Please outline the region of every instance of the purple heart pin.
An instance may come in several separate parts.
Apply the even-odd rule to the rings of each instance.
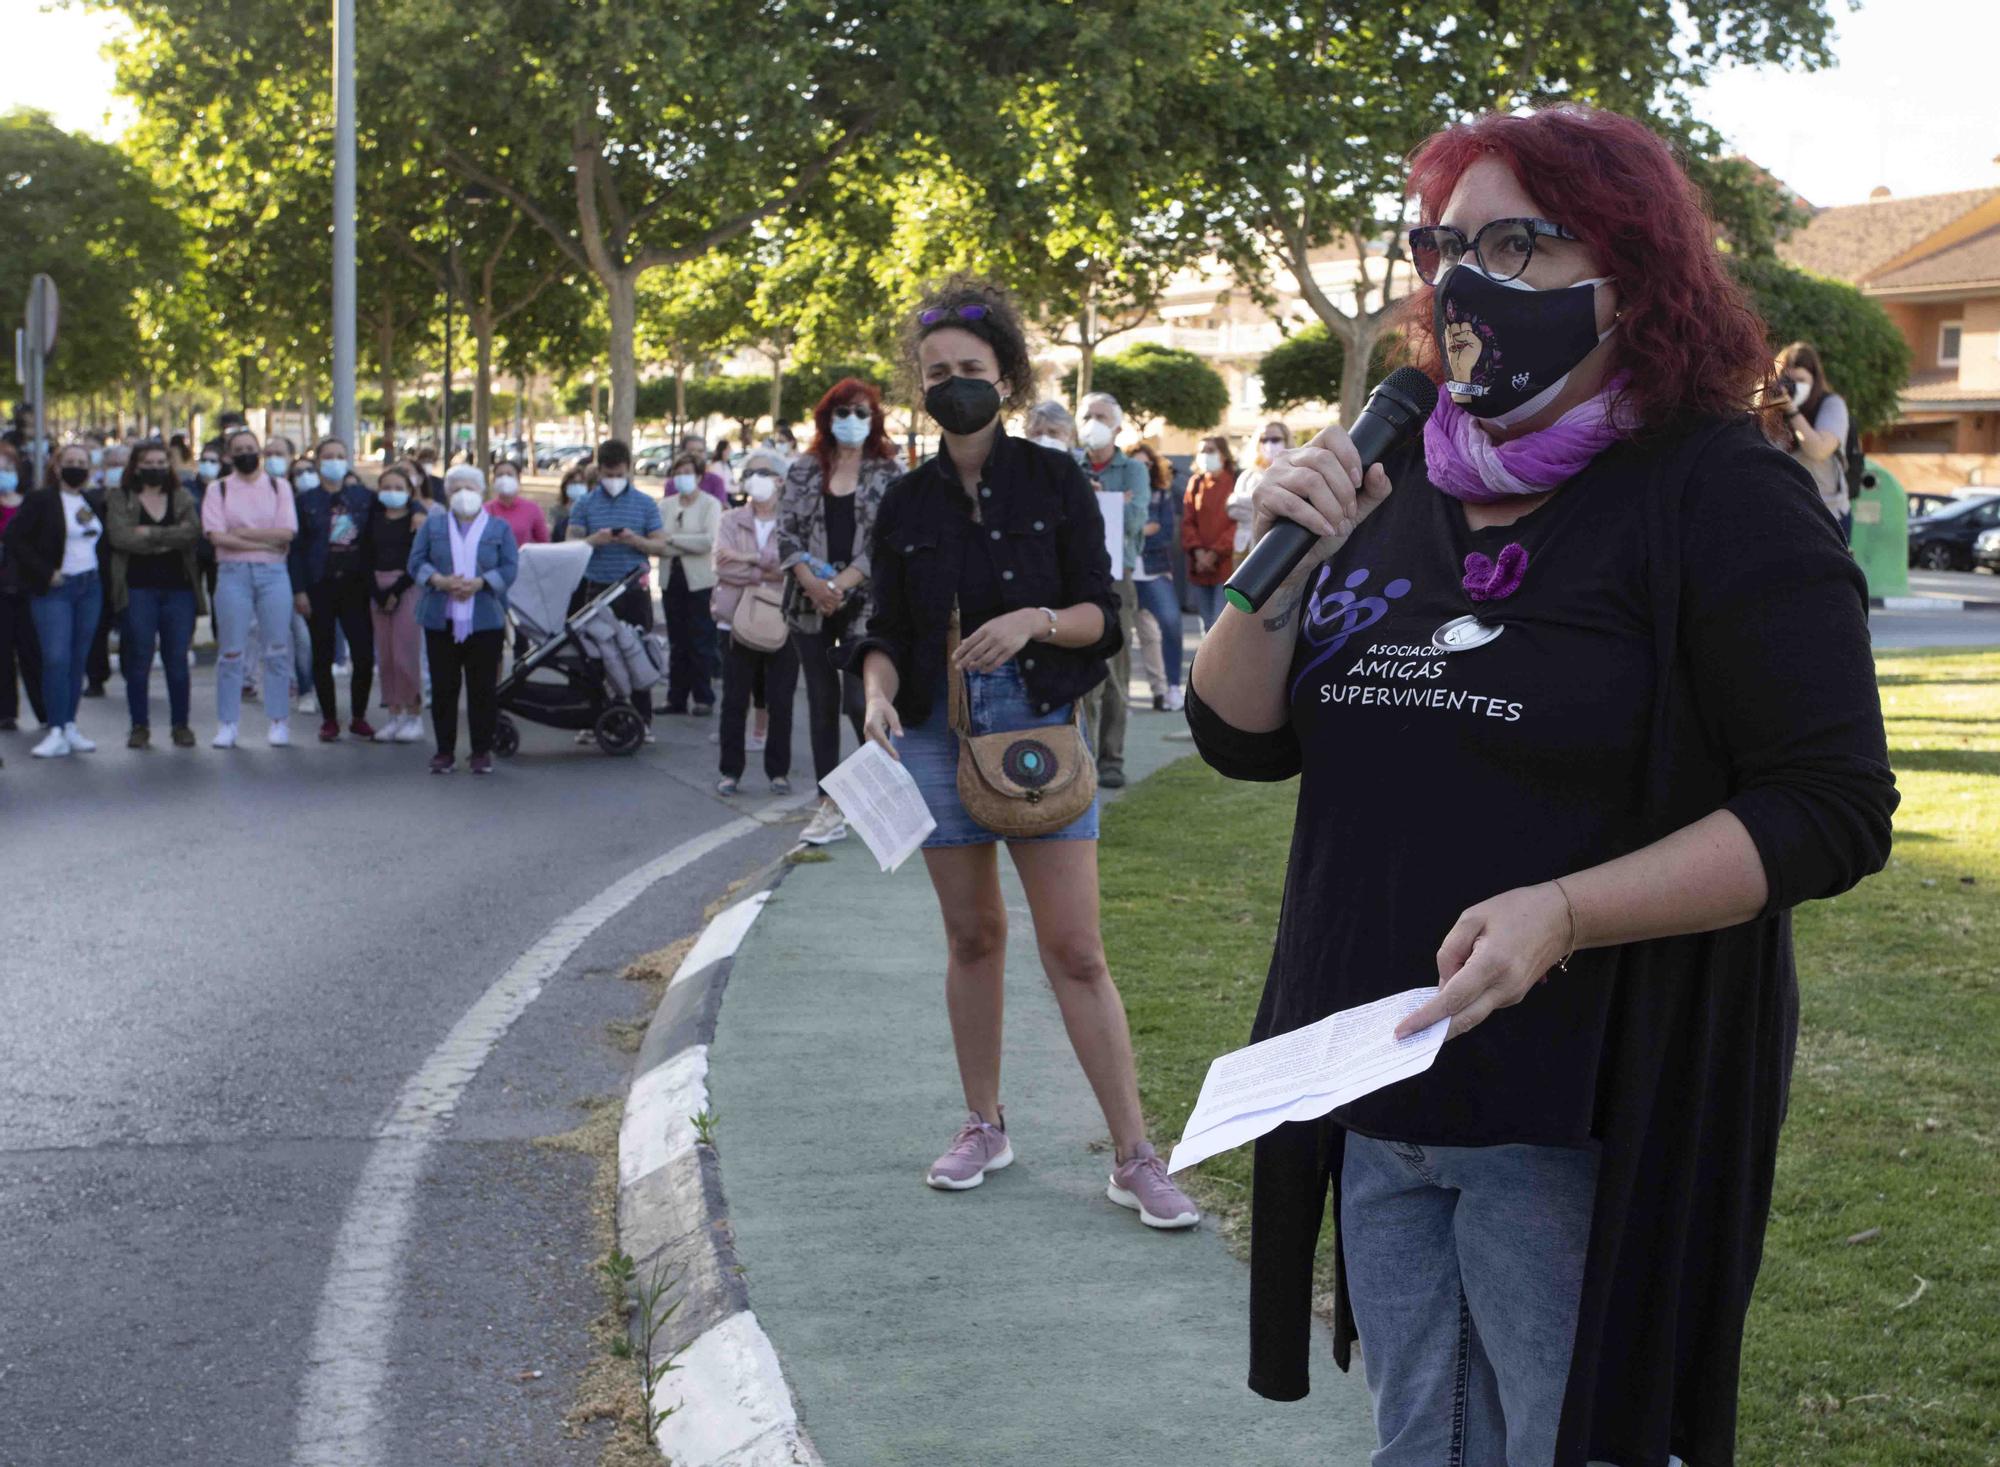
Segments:
[[[1527,551],[1518,543],[1511,543],[1503,548],[1495,560],[1475,551],[1465,557],[1462,587],[1472,602],[1495,601],[1512,595],[1520,586],[1528,563]]]

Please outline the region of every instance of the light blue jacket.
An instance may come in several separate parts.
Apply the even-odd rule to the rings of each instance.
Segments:
[[[418,624],[429,631],[447,630],[450,596],[430,586],[432,576],[454,574],[450,535],[452,516],[446,512],[429,515],[414,537],[407,571],[423,592],[417,611]],[[518,551],[512,530],[496,516],[489,516],[477,548],[476,569],[487,586],[474,596],[473,631],[502,630],[507,592],[518,574]]]

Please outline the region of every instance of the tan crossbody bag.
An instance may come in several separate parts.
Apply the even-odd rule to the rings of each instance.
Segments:
[[[978,824],[1004,838],[1023,839],[1053,834],[1078,819],[1090,806],[1097,789],[1096,767],[1081,730],[1081,699],[1073,704],[1072,719],[1066,724],[974,735],[971,729],[966,673],[949,672],[949,726],[958,738],[957,787],[963,806]],[[947,669],[960,643],[959,612],[954,603],[946,647]]]

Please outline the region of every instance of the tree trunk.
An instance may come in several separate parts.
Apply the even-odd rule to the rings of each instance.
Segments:
[[[1339,413],[1341,424],[1350,426],[1356,421],[1364,406],[1369,386],[1370,363],[1374,347],[1381,334],[1379,324],[1365,316],[1349,321],[1347,331],[1342,333],[1344,353],[1340,387]]]
[[[1095,342],[1086,337],[1080,343],[1080,356],[1077,371],[1076,402],[1072,406],[1072,411],[1080,411],[1082,399],[1092,391],[1094,370]]]
[[[674,378],[675,384],[673,417],[677,432],[679,424],[686,420],[686,364],[677,362],[674,367]]]
[[[474,462],[484,470],[490,465],[489,444],[491,412],[492,352],[494,331],[491,308],[483,303],[472,312],[472,323],[476,340],[476,370],[473,401],[474,430],[473,437]]]
[[[394,457],[396,448],[397,378],[394,363],[395,325],[386,302],[377,332],[383,444],[382,454],[384,464]]]
[[[639,272],[626,267],[605,278],[610,329],[609,349],[611,382],[610,417],[613,436],[630,443],[635,422],[637,373],[636,346],[636,285]]]
[[[770,416],[774,432],[783,419],[784,356],[782,352],[772,353],[773,372],[770,403]]]
[[[302,379],[301,399],[302,415],[302,437],[309,441],[300,443],[300,453],[310,452],[310,441],[317,438],[317,406],[315,386],[312,375],[309,370]]]

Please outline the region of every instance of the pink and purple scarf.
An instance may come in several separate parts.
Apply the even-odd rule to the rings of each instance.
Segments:
[[[1497,443],[1475,419],[1442,394],[1425,426],[1424,439],[1429,479],[1441,491],[1464,502],[1483,504],[1550,491],[1581,472],[1597,455],[1637,425],[1636,413],[1616,401],[1629,376],[1618,374],[1596,395],[1572,408],[1547,427]]]

